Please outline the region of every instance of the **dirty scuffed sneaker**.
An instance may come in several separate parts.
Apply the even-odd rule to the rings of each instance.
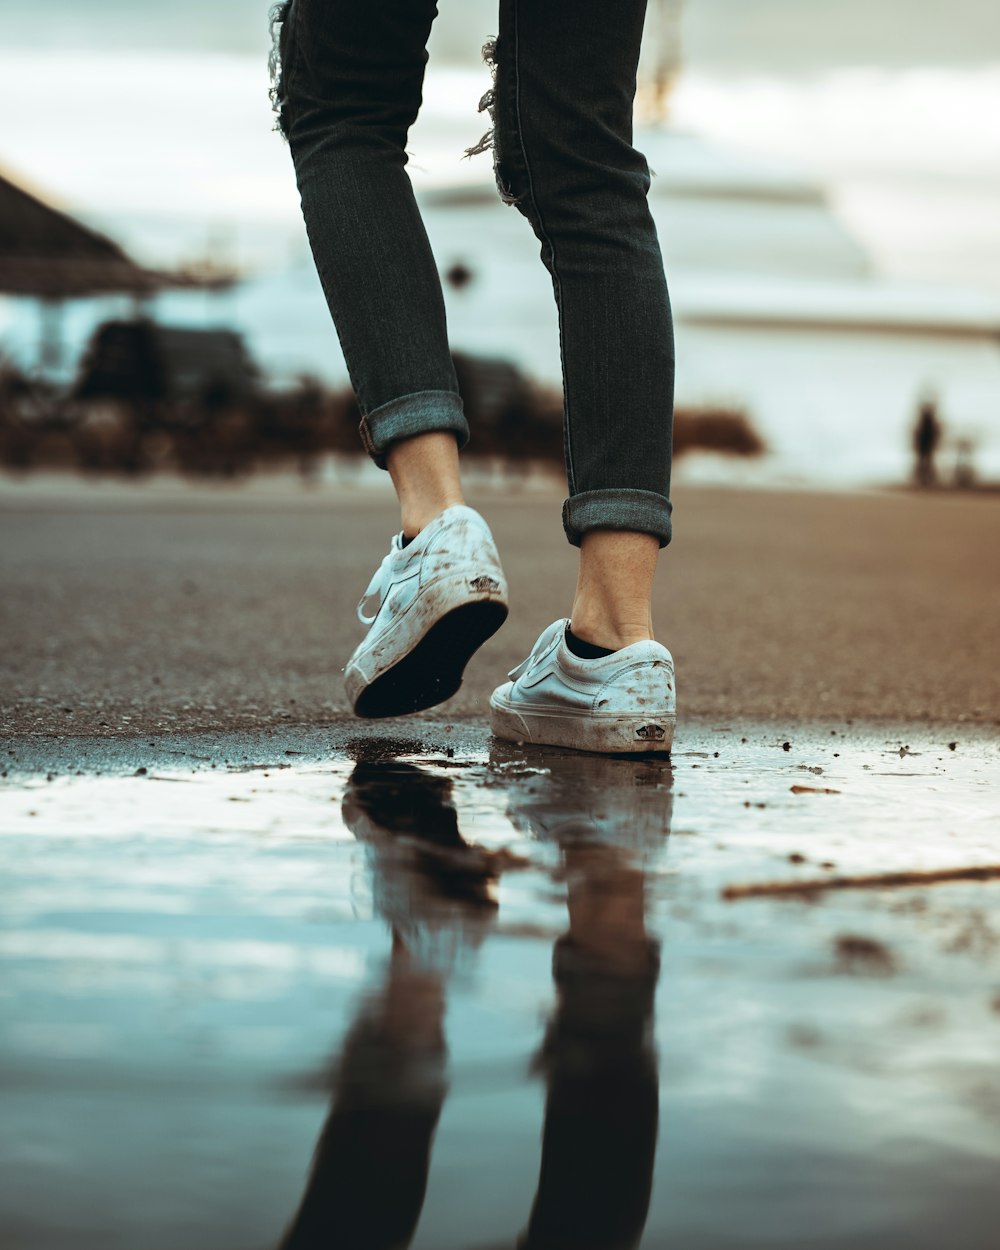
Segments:
[[[445,509],[404,546],[402,533],[395,535],[358,608],[358,617],[370,629],[345,666],[345,686],[354,712],[361,717],[387,717],[419,711],[446,701],[459,689],[466,664],[475,651],[500,627],[508,613],[507,585],[489,527],[479,513],[463,504]],[[373,606],[373,615],[364,613],[367,602]]]
[[[642,754],[671,751],[676,717],[676,704],[673,661],[669,651],[656,641],[641,641],[597,659],[580,659],[570,651],[564,638],[568,620],[562,618],[543,631],[527,659],[509,674],[510,680],[495,690],[490,701],[492,731],[496,737],[514,741],[545,744],[601,753]]]

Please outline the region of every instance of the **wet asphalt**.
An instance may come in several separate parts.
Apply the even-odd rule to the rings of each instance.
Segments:
[[[414,1250],[520,1247],[850,1250],[992,1250],[1000,1206],[998,837],[997,500],[943,496],[678,491],[678,543],[663,562],[655,619],[678,659],[681,717],[672,759],[619,760],[495,742],[483,715],[488,692],[570,600],[574,568],[553,492],[472,496],[494,526],[512,586],[512,619],[475,659],[459,697],[431,714],[365,723],[346,714],[339,670],[361,632],[352,611],[395,526],[391,501],[349,489],[259,482],[244,490],[55,486],[0,490],[0,1162],[0,1245],[32,1250],[412,1246]]]
[[[1000,1159],[1000,935],[996,878],[956,879],[929,887],[842,888],[862,875],[996,866],[997,740],[970,730],[949,741],[932,725],[901,741],[878,727],[800,727],[790,740],[774,724],[693,725],[671,759],[622,760],[490,742],[482,726],[436,725],[416,718],[343,736],[327,727],[121,739],[18,739],[0,790],[0,1159],[0,1244],[31,1250],[379,1247],[448,1250],[498,1246],[742,1250],[765,1246],[830,1250],[992,1250],[1000,1204],[995,1180]],[[770,884],[808,887],[801,893],[747,893]]]
[[[0,489],[0,736],[133,736],[335,726],[350,733],[340,671],[363,632],[354,607],[398,523],[390,497],[342,484],[251,483],[248,487],[154,488],[29,482]],[[791,728],[803,719],[835,727],[864,719],[905,728],[916,723],[994,728],[1000,720],[1000,576],[1000,500],[984,497],[910,493],[816,494],[689,488],[676,491],[675,538],[658,575],[654,621],[677,661],[681,735],[684,721],[770,720]],[[436,724],[483,723],[489,692],[525,654],[544,625],[569,611],[577,558],[561,533],[557,490],[470,494],[493,526],[511,585],[512,609],[507,625],[472,659],[462,691],[432,718]]]

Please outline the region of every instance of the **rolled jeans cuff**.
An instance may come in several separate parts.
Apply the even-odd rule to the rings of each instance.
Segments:
[[[584,532],[600,529],[649,533],[658,538],[662,548],[670,542],[672,531],[671,518],[672,506],[668,497],[655,492],[638,489],[619,489],[609,488],[580,493],[565,500],[563,507],[563,526],[570,543],[579,548]]]
[[[449,431],[455,434],[460,450],[469,441],[469,428],[464,413],[463,402],[459,393],[442,390],[425,390],[398,397],[362,416],[359,427],[361,438],[366,450],[379,468],[386,468],[384,453],[390,444],[400,439],[430,432]]]

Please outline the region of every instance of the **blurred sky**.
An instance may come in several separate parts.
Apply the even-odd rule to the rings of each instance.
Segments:
[[[779,0],[687,0],[683,29],[686,57],[693,66],[730,66],[753,70],[792,71],[834,65],[973,65],[1000,58],[1000,4],[991,0]],[[269,0],[0,0],[4,48],[187,49],[250,52],[265,45]],[[440,59],[474,61],[484,37],[494,31],[497,0],[438,0],[443,19],[435,39],[435,50]]]
[[[677,126],[752,157],[789,163],[829,188],[835,210],[867,247],[884,273],[1000,289],[1000,1],[976,0],[686,0],[682,27],[684,71],[674,97],[672,119]],[[244,256],[254,229],[281,227],[301,241],[301,220],[287,150],[271,129],[266,64],[270,0],[0,0],[0,166],[164,264],[224,236]],[[489,177],[488,158],[459,159],[485,128],[474,107],[489,80],[478,49],[496,27],[497,0],[440,0],[423,113],[409,144],[415,178]],[[655,48],[656,19],[652,18],[645,49]],[[170,219],[162,231],[152,218]]]

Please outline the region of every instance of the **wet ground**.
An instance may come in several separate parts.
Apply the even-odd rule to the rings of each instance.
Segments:
[[[26,1250],[285,1247],[570,1248],[860,1247],[864,1250],[984,1250],[995,1245],[1000,1205],[1000,911],[997,737],[920,728],[900,739],[879,728],[804,726],[792,734],[754,723],[682,724],[674,759],[618,760],[493,744],[480,724],[414,721],[257,734],[122,739],[8,739],[0,784],[0,1245]],[[903,875],[959,870],[970,876],[939,884]]]

